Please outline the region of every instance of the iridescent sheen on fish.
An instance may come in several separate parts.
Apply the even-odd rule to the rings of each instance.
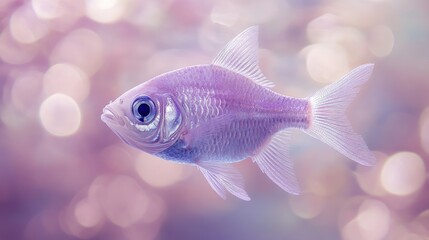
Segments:
[[[227,191],[244,200],[251,200],[244,188],[244,182],[240,173],[230,164],[251,158],[272,181],[289,193],[299,194],[300,190],[291,159],[288,153],[288,141],[290,137],[290,129],[300,129],[312,136],[323,141],[344,155],[363,165],[374,165],[375,158],[361,137],[353,131],[344,114],[345,109],[358,92],[361,85],[368,80],[373,68],[372,64],[363,65],[355,69],[338,81],[320,90],[309,98],[294,98],[275,93],[270,89],[274,84],[264,77],[258,66],[258,27],[250,27],[226,45],[211,64],[192,66],[165,73],[135,87],[122,95],[103,110],[102,119],[123,141],[132,146],[165,159],[198,167],[214,190],[223,198]]]

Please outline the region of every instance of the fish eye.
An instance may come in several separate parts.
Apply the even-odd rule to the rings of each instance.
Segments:
[[[154,102],[149,97],[145,96],[140,96],[142,97],[137,97],[134,101],[132,105],[132,112],[135,118],[139,121],[145,124],[152,122],[156,115],[156,108]]]

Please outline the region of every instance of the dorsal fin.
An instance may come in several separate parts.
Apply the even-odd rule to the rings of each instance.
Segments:
[[[219,53],[215,58],[211,64],[219,66],[240,74],[252,80],[256,83],[265,87],[273,87],[274,85],[272,82],[265,78],[265,77],[260,70],[258,64],[258,26],[252,26],[243,31],[227,44]]]

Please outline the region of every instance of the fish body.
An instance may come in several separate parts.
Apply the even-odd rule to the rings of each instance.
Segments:
[[[156,154],[162,158],[186,163],[209,162],[231,163],[243,160],[252,155],[267,141],[270,136],[282,129],[291,128],[306,128],[309,123],[308,100],[292,98],[278,94],[262,86],[239,74],[215,65],[199,65],[178,70],[165,75],[158,79],[153,79],[160,92],[169,92],[182,108],[186,119],[183,127],[188,136],[186,140],[188,147],[184,148],[185,142],[180,140],[165,150]]]
[[[363,65],[355,69],[338,81],[322,89],[309,98],[293,98],[273,92],[270,88],[274,85],[264,77],[258,66],[258,53],[257,27],[251,27],[237,36],[222,50],[211,64],[187,67],[163,74],[133,88],[105,107],[101,118],[125,143],[164,159],[197,166],[213,188],[221,197],[225,197],[227,191],[244,200],[251,200],[244,189],[243,179],[239,173],[231,164],[250,157],[270,179],[287,192],[298,195],[300,190],[293,168],[293,162],[289,157],[287,148],[291,128],[298,128],[328,144],[346,156],[364,165],[374,165],[375,159],[360,136],[354,133],[344,115],[344,111],[363,83],[368,80],[373,68],[372,64]]]

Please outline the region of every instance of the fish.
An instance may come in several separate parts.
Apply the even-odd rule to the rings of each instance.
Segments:
[[[376,162],[375,156],[369,149],[361,135],[354,132],[345,114],[346,108],[372,74],[374,64],[365,64],[357,67],[341,78],[317,91],[314,95],[306,98],[295,98],[276,93],[270,89],[275,85],[263,75],[258,63],[258,26],[252,26],[240,33],[221,50],[211,63],[186,67],[162,74],[142,83],[127,91],[103,108],[101,119],[122,141],[131,146],[165,160],[196,166],[217,194],[225,199],[229,193],[248,202],[250,198],[244,187],[243,177],[233,164],[250,158],[273,182],[288,193],[296,195],[302,193],[289,152],[291,129],[299,129],[311,136],[327,144],[348,158],[364,166],[373,166]]]

